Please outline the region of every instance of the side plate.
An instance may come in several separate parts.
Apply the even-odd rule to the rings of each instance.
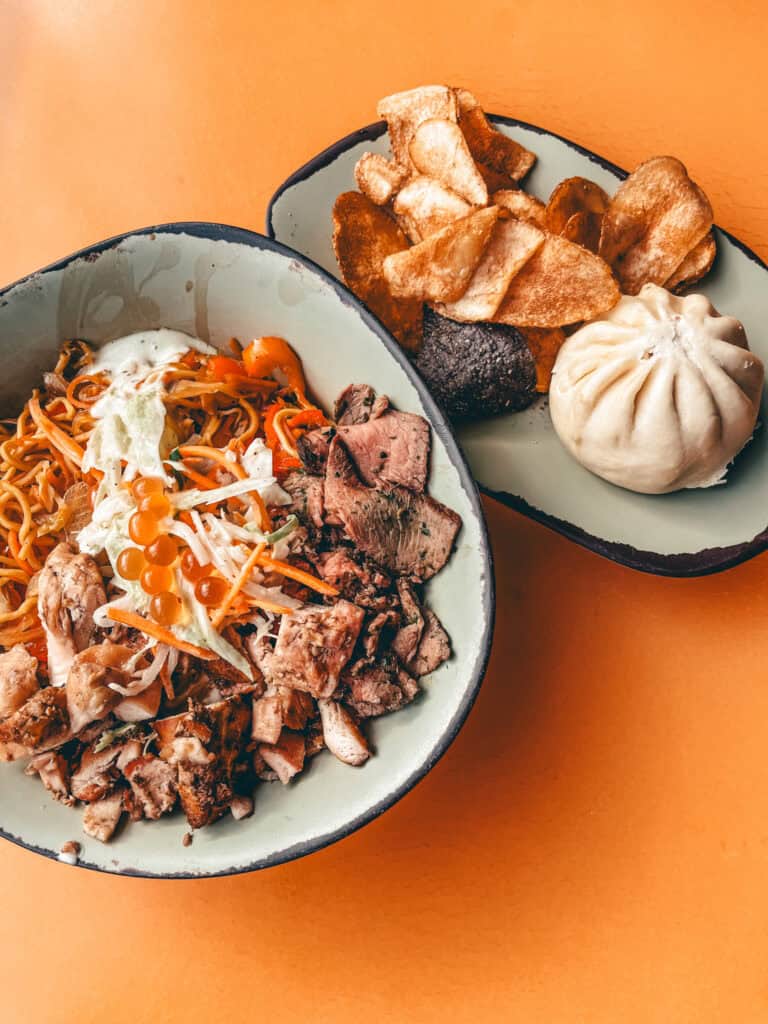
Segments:
[[[725,486],[658,496],[637,495],[602,481],[578,465],[562,447],[551,425],[546,397],[525,411],[458,427],[457,434],[480,488],[486,493],[599,554],[637,570],[668,576],[695,576],[722,571],[759,554],[768,547],[768,464],[765,431],[761,429],[733,466]],[[338,277],[331,241],[331,211],[337,194],[355,187],[353,168],[363,151],[389,153],[386,125],[379,121],[336,142],[289,177],[272,196],[267,213],[267,234],[294,248]],[[722,229],[715,229],[718,251],[715,267],[701,286],[719,311],[737,316],[745,325],[752,349],[768,363],[768,266],[753,252]],[[545,200],[558,181],[574,175],[587,176],[612,193],[626,172],[601,157],[568,140],[524,122],[493,115],[496,127],[537,154],[538,160],[524,187]],[[766,419],[768,400],[763,397],[762,421]]]

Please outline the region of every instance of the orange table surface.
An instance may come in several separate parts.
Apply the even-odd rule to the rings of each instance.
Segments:
[[[486,504],[496,560],[499,616],[490,667],[477,705],[455,745],[425,781],[385,816],[344,842],[299,862],[249,876],[181,883],[116,878],[72,870],[7,844],[0,845],[0,1019],[6,1024],[307,1020],[320,1024],[352,1021],[696,1024],[768,1022],[768,807],[767,560],[764,556],[722,575],[687,582],[652,578],[612,565],[490,501]],[[768,258],[768,107],[765,4],[758,2],[500,2],[293,0],[282,2],[4,0],[0,5],[0,279],[6,282],[97,239],[135,227],[178,219],[218,220],[262,230],[266,201],[285,176],[323,146],[373,118],[379,95],[435,80],[469,86],[489,109],[549,127],[628,167],[657,152],[680,155],[713,200],[718,221]]]

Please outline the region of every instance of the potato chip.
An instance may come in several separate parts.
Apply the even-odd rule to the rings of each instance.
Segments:
[[[545,204],[535,197],[520,189],[496,191],[492,196],[492,201],[510,212],[513,217],[531,222],[542,228],[546,228],[546,209]]]
[[[490,191],[512,188],[529,172],[536,160],[535,155],[513,140],[492,127],[476,99],[468,90],[460,89],[456,91],[459,113],[459,124],[471,153],[477,163]]]
[[[646,282],[663,285],[709,232],[713,221],[712,207],[704,193],[689,177],[685,166],[674,157],[653,157],[641,164],[618,188],[604,217],[599,251],[601,256],[613,267],[623,291],[635,295]]]
[[[454,91],[442,85],[431,85],[387,96],[377,104],[377,114],[386,120],[388,126],[391,148],[396,162],[405,167],[411,167],[409,145],[414,132],[423,121],[434,118],[441,118],[456,122],[458,118],[458,105]]]
[[[408,171],[402,167],[380,154],[366,152],[357,162],[354,172],[356,182],[360,191],[377,205],[386,205],[403,186],[408,177]]]
[[[680,293],[697,282],[708,273],[712,266],[716,255],[716,244],[711,231],[686,257],[665,285],[668,290]]]
[[[550,386],[552,371],[560,348],[564,342],[566,337],[561,328],[545,328],[525,327],[520,330],[533,356],[536,369],[536,391],[540,393],[547,393]]]
[[[573,177],[562,181],[553,189],[546,207],[547,225],[549,231],[555,234],[561,234],[569,220],[576,214],[583,212],[601,215],[605,213],[610,203],[610,198],[600,186],[590,180],[580,177]]]
[[[615,305],[620,296],[619,289],[608,265],[599,257],[560,236],[548,235],[544,243],[513,279],[494,320],[515,326],[556,327],[595,317]]]
[[[455,320],[466,322],[491,320],[502,302],[512,279],[543,243],[545,237],[544,232],[529,222],[507,218],[498,220],[482,258],[462,297],[455,302],[444,304],[437,307],[438,312]]]
[[[410,144],[409,151],[412,163],[421,173],[435,179],[473,205],[484,206],[488,201],[488,191],[469,150],[463,135],[457,124],[445,119],[430,119],[421,123],[414,133]]]
[[[395,301],[383,274],[383,264],[386,257],[407,248],[408,242],[403,232],[386,211],[358,192],[347,192],[338,196],[333,211],[333,245],[344,281],[354,293],[385,325],[405,349],[417,352],[421,340],[422,302],[399,299]]]
[[[466,201],[434,179],[423,176],[418,176],[410,180],[396,196],[393,206],[394,212],[402,228],[413,243],[418,243],[469,213],[472,208]]]
[[[593,252],[598,252],[603,216],[610,202],[609,197],[602,188],[590,180],[580,177],[573,177],[560,182],[553,191],[546,208],[547,227],[553,234],[561,234],[567,239],[583,246]]]
[[[384,262],[384,275],[394,296],[433,302],[454,302],[464,293],[482,257],[500,211],[497,206],[478,209],[407,250],[387,256]]]

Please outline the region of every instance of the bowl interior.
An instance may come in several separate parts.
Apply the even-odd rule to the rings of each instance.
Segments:
[[[56,855],[62,842],[75,838],[83,844],[81,864],[109,871],[155,875],[209,875],[261,867],[307,853],[361,826],[396,800],[435,763],[464,721],[481,680],[490,643],[493,612],[493,587],[487,540],[477,494],[459,451],[439,414],[386,333],[335,281],[281,246],[255,234],[216,225],[168,225],[112,240],[30,277],[0,294],[0,347],[8,370],[0,379],[0,407],[4,414],[17,410],[55,359],[61,341],[75,336],[99,344],[134,331],[162,326],[185,331],[221,347],[233,336],[243,340],[266,334],[285,336],[302,357],[311,389],[326,408],[349,382],[366,382],[390,396],[397,407],[425,415],[434,425],[430,493],[462,515],[463,526],[452,561],[428,586],[428,601],[445,624],[454,644],[454,657],[424,682],[424,695],[405,711],[373,722],[370,733],[377,753],[362,770],[349,768],[323,752],[296,784],[284,787],[277,783],[258,787],[254,817],[237,823],[228,818],[196,834],[191,847],[181,846],[187,823],[179,813],[158,822],[130,824],[107,846],[81,835],[79,812],[52,802],[38,781],[24,776],[22,764],[0,765],[0,829],[3,834],[41,852]]]

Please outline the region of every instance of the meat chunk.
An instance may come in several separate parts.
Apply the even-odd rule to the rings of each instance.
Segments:
[[[270,670],[273,683],[309,692],[315,696],[330,696],[336,688],[342,670],[350,657],[362,625],[364,614],[362,610],[344,599],[330,606],[306,606],[282,618]]]
[[[71,805],[75,802],[69,788],[69,768],[66,760],[61,754],[54,751],[49,751],[32,759],[25,769],[25,774],[30,775],[38,774],[43,784],[56,800],[67,805]]]
[[[416,654],[424,627],[424,620],[420,604],[412,587],[406,580],[400,579],[396,582],[401,604],[403,623],[393,639],[392,648],[402,663],[408,665]]]
[[[309,522],[320,530],[324,524],[324,483],[322,477],[300,472],[295,472],[288,475],[282,482],[283,488],[290,494],[292,501],[289,509],[305,522]]]
[[[277,743],[283,727],[295,730],[303,730],[307,721],[314,713],[314,705],[311,697],[308,693],[283,686],[276,686],[268,689],[264,696],[253,702],[252,738],[260,742]]]
[[[164,744],[160,756],[177,766],[179,798],[190,825],[194,828],[200,828],[219,818],[229,807],[233,796],[232,782],[235,761],[245,747],[247,730],[251,720],[250,709],[242,696],[235,696],[211,705],[192,704],[189,711],[174,724],[163,728],[171,742],[165,745],[165,736],[161,734]]]
[[[123,668],[132,654],[131,648],[106,641],[77,654],[73,660],[66,682],[66,695],[72,730],[76,733],[91,722],[102,718],[123,700],[121,694],[110,688],[111,682],[125,687],[132,676]]]
[[[407,668],[417,676],[421,676],[432,672],[451,656],[450,641],[448,635],[436,615],[429,609],[424,609],[425,622],[424,629],[414,656],[407,664]]]
[[[427,477],[430,446],[430,427],[423,417],[409,413],[389,410],[382,415],[357,424],[339,427],[339,433],[362,480],[369,486],[398,485],[417,492],[424,491]]]
[[[258,672],[254,673],[254,678],[250,679],[235,667],[223,659],[214,659],[205,663],[204,670],[212,685],[216,687],[223,696],[227,697],[239,694],[252,694],[257,697],[264,692],[265,686],[263,680]],[[247,652],[242,652],[247,656]]]
[[[392,597],[388,592],[391,586],[391,578],[373,563],[360,557],[353,558],[351,550],[339,547],[318,555],[315,562],[317,570],[323,579],[338,589],[343,596],[354,604],[376,611],[385,611],[392,605]]]
[[[331,445],[325,481],[325,507],[341,519],[348,535],[360,549],[380,564],[398,574],[425,580],[435,575],[447,562],[462,520],[456,513],[424,494],[418,494],[403,487],[393,486],[385,490],[367,487],[359,480],[342,441],[337,436]]]
[[[261,743],[258,748],[258,752],[266,764],[274,771],[281,782],[285,785],[298,773],[302,770],[305,758],[305,737],[301,733],[283,729],[277,742],[273,744]]]
[[[47,687],[36,692],[16,711],[0,725],[0,761],[11,761],[60,746],[72,737],[65,690],[54,687]]]
[[[398,615],[394,610],[378,613],[365,625],[362,638],[362,647],[367,657],[372,659],[378,648],[383,634],[389,635],[391,630],[397,626],[400,620]]]
[[[328,699],[320,699],[318,703],[322,724],[324,741],[329,750],[341,761],[352,766],[362,765],[370,756],[370,750],[365,738],[348,710],[338,702]]]
[[[397,710],[413,700],[420,690],[417,682],[390,656],[378,662],[358,663],[351,672],[345,673],[344,682],[349,694],[347,702],[361,718],[373,717]]]
[[[83,751],[77,768],[72,775],[71,786],[73,795],[79,800],[90,803],[101,799],[116,788],[122,777],[122,770],[126,755],[129,760],[141,755],[141,744],[134,740],[123,744],[117,743],[96,751],[97,744],[89,746]]]
[[[307,473],[320,476],[324,475],[330,443],[335,432],[334,427],[323,427],[308,432],[298,439],[296,446],[302,464]]]
[[[123,794],[119,791],[86,806],[83,815],[83,829],[86,834],[104,843],[108,842],[114,833],[123,811]]]
[[[38,690],[37,671],[38,661],[20,644],[0,655],[0,721],[9,717],[16,711]]]
[[[114,708],[114,714],[116,718],[125,723],[133,723],[153,719],[158,712],[162,695],[162,682],[158,677],[142,692],[133,696],[124,697]]]
[[[239,794],[233,797],[230,806],[230,811],[234,820],[241,820],[252,815],[254,808],[254,802],[251,796]]]
[[[90,556],[78,553],[74,545],[62,541],[49,555],[38,579],[38,612],[47,638],[49,674],[52,685],[63,686],[75,655],[89,647],[94,637],[93,612],[107,601],[102,578],[96,562]]]
[[[351,384],[338,397],[334,406],[334,418],[338,425],[350,425],[366,422],[370,415],[376,398],[375,392],[369,385]]]
[[[156,820],[163,814],[171,811],[175,805],[177,797],[176,770],[173,766],[159,758],[150,755],[138,757],[128,762],[124,769],[124,774],[129,783],[132,794],[140,810],[147,819]]]

